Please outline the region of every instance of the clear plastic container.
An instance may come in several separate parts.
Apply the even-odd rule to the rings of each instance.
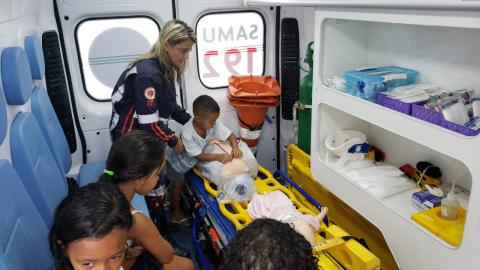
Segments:
[[[387,66],[383,67],[371,68],[347,71],[344,73],[345,83],[345,92],[371,101],[376,102],[378,93],[387,91],[390,87],[391,88],[415,83],[418,75],[418,71],[395,66]]]
[[[253,178],[247,174],[239,174],[241,175],[234,176],[226,180],[223,185],[221,189],[224,194],[224,198],[232,200],[239,202],[249,201],[256,190],[255,186],[253,182]]]

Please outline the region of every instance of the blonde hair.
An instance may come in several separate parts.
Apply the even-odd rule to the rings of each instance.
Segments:
[[[173,46],[187,40],[191,40],[195,44],[197,39],[193,29],[184,22],[180,20],[170,20],[163,27],[160,32],[157,40],[150,50],[150,51],[142,55],[128,64],[131,66],[142,60],[151,59],[156,59],[164,69],[164,75],[169,81],[173,85],[176,80],[181,87],[181,77],[187,65],[187,60],[179,67],[173,65],[165,49],[165,45],[168,43]]]

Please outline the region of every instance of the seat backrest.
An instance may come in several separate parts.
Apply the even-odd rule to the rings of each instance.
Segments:
[[[24,40],[24,46],[29,62],[31,69],[32,78],[35,80],[42,80],[44,76],[45,72],[45,65],[43,53],[40,39],[36,36],[26,36]]]
[[[46,89],[40,86],[36,86],[32,94],[31,101],[31,106],[32,112],[37,120],[41,130],[56,161],[62,170],[64,175],[68,173],[71,167],[72,161],[67,140],[66,139],[65,135],[48,96]]]
[[[71,167],[72,161],[68,144],[62,128],[46,90],[43,86],[36,86],[33,91],[31,99],[31,106],[32,112],[36,118],[51,151],[62,170],[65,176],[68,173]],[[45,62],[40,39],[36,36],[27,36],[24,40],[25,51],[27,55],[31,70],[32,78],[36,80],[42,80],[45,74]]]
[[[6,102],[3,89],[1,85],[0,86],[0,144],[2,143],[6,135],[8,127],[7,111],[6,110],[7,105]]]
[[[9,105],[23,105],[28,101],[31,95],[33,87],[32,78],[29,63],[25,51],[19,47],[10,47],[3,49],[1,59],[2,81],[6,99]]]
[[[48,228],[39,214],[21,182],[17,174],[9,162],[5,160],[0,160],[0,212],[1,216],[0,229],[0,269],[53,269],[53,262],[52,257],[49,251],[48,240]]]
[[[11,125],[10,138],[12,162],[30,196],[35,204],[40,214],[48,226],[52,224],[54,212],[59,203],[67,194],[67,184],[63,173],[54,158],[35,118],[32,113],[26,112],[21,112],[16,115]]]

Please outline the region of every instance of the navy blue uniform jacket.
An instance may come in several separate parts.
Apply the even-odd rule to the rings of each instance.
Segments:
[[[168,119],[171,118],[183,125],[192,117],[182,108],[176,102],[176,94],[174,84],[168,81],[164,75],[163,70],[157,60],[153,59],[138,61],[134,66],[128,68],[122,73],[115,86],[112,95],[112,101],[113,109],[110,124],[110,130],[112,138],[114,141],[127,132],[134,129],[148,130],[162,139],[167,142],[170,147],[176,146],[178,140],[173,131],[168,128]]]

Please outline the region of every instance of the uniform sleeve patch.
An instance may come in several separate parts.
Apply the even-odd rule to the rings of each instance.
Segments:
[[[155,100],[155,98],[156,92],[154,87],[147,87],[144,92],[145,98],[148,100]]]

